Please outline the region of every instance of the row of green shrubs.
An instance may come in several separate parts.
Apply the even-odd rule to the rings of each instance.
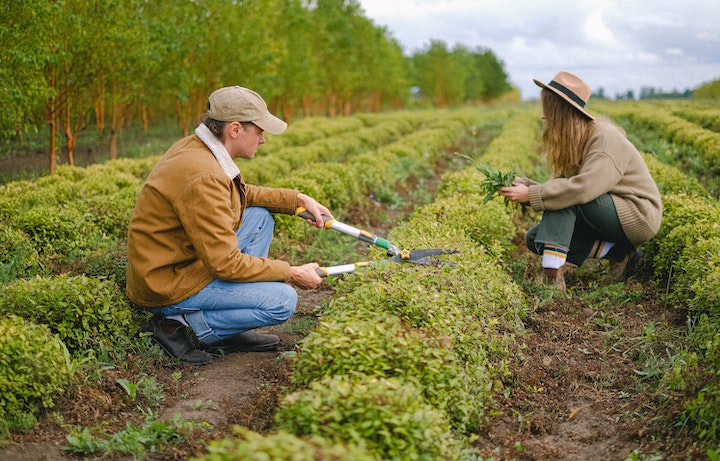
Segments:
[[[319,326],[302,341],[293,368],[291,392],[284,396],[276,416],[278,432],[261,440],[284,440],[292,436],[308,440],[326,440],[325,446],[360,447],[372,459],[472,459],[471,439],[489,423],[496,409],[495,399],[510,376],[512,362],[517,359],[511,346],[523,332],[523,319],[527,304],[521,290],[501,265],[515,231],[511,216],[516,212],[496,200],[483,204],[477,169],[471,167],[444,176],[435,201],[414,211],[408,219],[391,230],[389,239],[408,248],[444,248],[461,250],[458,254],[444,257],[446,264],[431,267],[408,264],[385,264],[371,270],[358,271],[337,281],[334,297],[322,310]],[[236,440],[224,440],[211,444],[206,460],[227,459],[251,446],[280,460],[290,455],[277,452],[276,444],[267,443],[268,449],[260,449],[257,435],[246,434]],[[528,118],[525,113],[513,114],[487,150],[487,156],[515,156],[521,162],[524,146],[511,147],[520,132],[515,129]],[[536,130],[523,131],[522,138],[538,139]]]
[[[644,246],[643,264],[649,268],[660,290],[666,293],[666,302],[687,317],[688,340],[668,362],[659,379],[659,393],[669,395],[681,395],[686,402],[682,420],[674,422],[680,427],[688,428],[710,445],[720,443],[720,386],[717,381],[720,376],[720,224],[720,209],[716,199],[709,196],[708,189],[695,178],[659,161],[656,155],[645,154],[645,159],[662,194],[664,207],[663,220],[658,235]],[[717,115],[717,110],[664,103],[652,104],[633,103],[603,106],[603,111],[617,117],[630,119],[632,129],[644,138],[661,137],[670,142],[666,147],[672,152],[681,152],[685,158],[679,164],[691,163],[691,169],[698,172],[716,193],[720,158],[720,135],[712,122]],[[693,159],[698,159],[698,166],[692,167]]]
[[[653,131],[660,134],[668,140],[674,143],[691,147],[698,155],[698,161],[702,170],[716,178],[720,174],[720,133],[709,130],[693,122],[672,113],[662,105],[653,105],[641,102],[626,102],[624,103],[600,104],[600,110],[612,117],[618,117],[627,118],[633,125],[634,129]]]
[[[686,315],[689,334],[687,348],[679,354],[665,372],[663,382],[669,393],[678,393],[687,397],[685,419],[677,423],[686,425],[704,441],[716,444],[720,441],[720,368],[720,207],[716,200],[705,195],[675,191],[663,195],[664,209],[663,223],[657,236],[644,246],[646,260],[651,263],[658,284],[667,291],[666,301]]]
[[[689,428],[702,440],[712,445],[719,442],[720,424],[720,324],[720,208],[716,199],[709,197],[707,189],[694,178],[669,165],[662,163],[655,155],[643,154],[663,196],[664,208],[663,224],[657,236],[644,246],[643,264],[647,266],[661,290],[667,293],[665,302],[687,314],[689,335],[687,344],[680,345],[679,353],[667,362],[662,375],[658,377],[659,394],[682,394],[686,401],[685,411],[676,425]],[[482,160],[501,170],[511,170],[523,174],[536,168],[537,163],[527,153],[539,143],[527,136],[532,115],[527,113],[528,119],[524,124],[518,116],[509,121],[503,132],[510,132],[512,124],[517,123],[517,141],[511,141],[508,149],[489,149]],[[479,177],[470,169],[452,174],[457,178],[467,177],[457,182],[464,184],[468,191],[479,184]],[[511,153],[514,142],[523,146],[523,154],[516,158]],[[497,137],[491,145],[503,145],[506,137]]]
[[[720,423],[720,325],[720,207],[715,199],[709,197],[707,189],[696,179],[682,172],[677,168],[661,162],[656,155],[642,154],[663,196],[664,210],[663,222],[658,235],[644,246],[643,262],[651,272],[658,286],[667,293],[665,302],[687,314],[689,335],[687,344],[681,345],[679,353],[667,363],[662,375],[658,379],[659,394],[680,394],[686,397],[686,410],[681,420],[672,423],[692,429],[700,439],[712,445],[719,443]],[[523,173],[533,170],[537,164],[529,155],[511,156],[512,148],[494,150],[502,155],[495,157],[490,152],[482,159],[501,170],[511,170]],[[513,121],[517,122],[517,144],[524,144],[523,153],[529,152],[539,143],[528,137],[530,118],[524,123],[517,116],[504,129],[508,132]],[[504,138],[497,137],[492,144],[504,143]],[[695,113],[690,109],[684,109],[684,113]],[[478,184],[477,177],[468,182]],[[649,109],[636,112],[647,114]],[[454,173],[459,176],[466,172]]]
[[[270,436],[245,435],[244,442],[226,440],[210,448],[210,459],[229,459],[218,455],[231,453],[266,444],[269,451],[276,445],[269,441],[321,435],[327,446],[364,447],[380,459],[440,459],[469,458],[468,436],[491,420],[493,393],[499,391],[511,357],[506,343],[522,333],[521,321],[524,299],[500,268],[505,245],[515,233],[510,220],[513,212],[496,200],[483,205],[478,170],[472,166],[446,175],[434,202],[416,211],[407,222],[391,231],[391,238],[413,246],[445,246],[455,244],[464,249],[461,255],[452,258],[460,266],[435,268],[385,266],[379,270],[353,274],[338,284],[337,294],[323,312],[323,320],[317,330],[306,338],[298,355],[293,382],[297,388],[284,399],[277,416],[280,432]],[[646,154],[645,158],[664,196],[666,217],[659,235],[645,247],[645,259],[657,279],[668,283],[671,303],[692,313],[691,343],[685,353],[689,357],[672,361],[659,381],[669,387],[659,392],[684,390],[689,397],[684,421],[705,441],[717,444],[719,396],[717,381],[720,355],[717,320],[718,276],[717,207],[696,180]],[[530,112],[513,116],[480,160],[494,167],[526,174],[537,169],[537,159],[527,154],[538,147],[537,131],[532,128],[537,115]],[[682,383],[705,382],[701,389],[681,388]],[[460,403],[452,401],[459,388],[466,392]],[[669,379],[668,375],[685,376],[685,380]],[[419,363],[427,363],[428,370],[420,369]],[[420,421],[431,421],[433,430]],[[417,419],[407,418],[408,412],[417,415]]]
[[[686,400],[686,410],[679,420],[672,423],[689,428],[702,440],[712,445],[718,443],[720,430],[720,332],[720,226],[720,207],[715,199],[708,196],[707,189],[694,178],[669,165],[662,163],[655,155],[643,154],[651,172],[663,196],[664,208],[664,220],[658,235],[644,246],[643,262],[650,271],[660,289],[667,293],[665,302],[687,314],[689,335],[687,344],[680,345],[679,353],[667,362],[662,375],[658,377],[659,394],[682,394]],[[538,143],[527,136],[532,115],[527,113],[528,120],[524,124],[518,116],[506,124],[504,132],[510,131],[513,124],[517,124],[517,141],[511,141],[508,149],[489,149],[482,160],[501,170],[510,170],[522,173],[534,170],[537,163],[527,154]],[[477,190],[480,177],[470,168],[452,174],[457,180],[454,187],[463,183],[466,191]],[[524,145],[523,154],[516,158],[511,153],[514,142]],[[491,145],[502,145],[506,138],[498,136]],[[494,157],[493,152],[501,154]]]
[[[4,285],[0,300],[0,311],[5,314],[7,331],[25,329],[32,332],[31,338],[0,350],[0,431],[27,429],[32,426],[41,409],[53,407],[54,401],[72,384],[72,375],[81,380],[83,375],[95,374],[91,369],[76,373],[82,367],[99,366],[92,358],[102,355],[117,363],[138,345],[144,345],[139,334],[145,316],[130,305],[124,295],[127,227],[137,194],[145,177],[160,157],[138,160],[119,160],[86,168],[62,166],[53,174],[34,181],[11,182],[0,187],[0,276]],[[324,175],[314,178],[317,185],[325,183],[329,193],[319,193],[319,197],[329,199],[341,215],[353,202],[340,192],[349,189],[359,196],[366,196],[369,191],[403,179],[409,169],[422,164],[422,171],[430,171],[426,166],[442,148],[459,137],[466,128],[467,112],[427,111],[410,118],[412,122],[400,128],[402,116],[390,113],[385,124],[381,116],[364,116],[325,120],[312,131],[314,138],[298,137],[307,140],[309,146],[324,144],[332,146],[332,137],[339,136],[343,144],[356,133],[364,138],[369,153],[376,144],[388,143],[388,151],[379,162],[387,168],[381,175],[368,168],[369,155],[357,161],[354,175],[348,164],[339,170],[334,163],[314,162],[297,151],[294,166],[311,164]],[[297,175],[294,170],[286,180],[280,172],[273,174],[277,185],[302,188],[310,174]],[[285,219],[286,227],[308,228],[298,218]],[[360,157],[357,149],[348,150],[342,155]],[[292,148],[287,146],[285,156],[292,156]],[[26,328],[28,321],[37,328]],[[14,357],[5,357],[12,350]],[[366,180],[356,184],[358,177]]]
[[[720,440],[720,385],[718,381],[720,374],[720,208],[716,199],[710,197],[706,188],[696,179],[662,162],[654,155],[644,154],[646,162],[662,194],[664,207],[662,224],[657,236],[643,246],[643,264],[649,269],[660,289],[666,293],[665,301],[687,317],[688,340],[668,363],[658,381],[661,394],[683,395],[686,402],[682,420],[674,423],[692,430],[702,440],[710,444],[717,444]],[[720,158],[720,143],[716,144],[720,135],[699,126],[711,111],[694,108],[678,108],[672,104],[667,107],[635,103],[628,107],[622,105],[608,112],[643,123],[631,125],[637,130],[648,130],[650,134],[663,136],[675,143],[683,143],[698,151],[698,156],[705,159]]]
[[[694,108],[682,108],[673,110],[673,115],[675,115],[697,124],[706,129],[713,131],[717,133],[720,132],[720,110],[715,107],[702,109]]]

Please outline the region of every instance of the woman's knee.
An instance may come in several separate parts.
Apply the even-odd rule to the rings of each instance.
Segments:
[[[526,245],[529,250],[537,254],[541,254],[541,250],[538,247],[536,243],[536,238],[539,225],[534,225],[526,234]]]

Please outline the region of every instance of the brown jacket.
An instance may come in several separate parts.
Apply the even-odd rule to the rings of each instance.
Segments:
[[[270,212],[292,214],[296,211],[298,191],[245,185],[239,177],[234,181],[229,178],[205,144],[194,134],[174,143],[149,175],[139,195],[129,226],[128,241],[127,296],[136,304],[149,308],[170,305],[194,295],[214,279],[238,282],[267,281],[286,281],[290,279],[290,265],[286,262],[243,254],[237,247],[236,231],[240,226],[245,208],[249,206],[266,207]]]
[[[634,246],[638,247],[655,236],[659,229],[662,218],[662,208],[661,195],[642,157],[620,129],[607,120],[597,119],[594,123],[595,129],[585,148],[579,171],[565,177],[554,178],[543,184],[531,184],[528,191],[531,207],[535,210],[557,210],[589,202],[605,193],[610,193],[616,208],[620,222],[627,237]]]

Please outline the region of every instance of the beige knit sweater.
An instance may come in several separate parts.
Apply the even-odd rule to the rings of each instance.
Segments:
[[[610,193],[614,201],[622,227],[627,237],[634,246],[638,247],[655,236],[659,229],[662,218],[662,205],[660,193],[641,155],[626,137],[622,130],[607,120],[597,118],[594,123],[594,131],[584,151],[582,160],[579,170],[563,177],[556,177],[542,184],[533,184],[529,186],[530,205],[536,211],[564,209],[574,205],[580,205],[591,201],[605,193]]]

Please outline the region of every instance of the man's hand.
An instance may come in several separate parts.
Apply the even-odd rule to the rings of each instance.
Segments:
[[[307,222],[312,225],[318,228],[324,228],[324,223],[323,216],[334,219],[333,216],[327,208],[312,198],[302,193],[299,193],[297,199],[298,205],[306,209],[316,219],[313,221],[308,219]]]
[[[319,268],[319,264],[315,263],[308,263],[300,266],[291,266],[290,270],[291,274],[292,282],[304,289],[313,289],[318,287],[322,283],[322,278],[316,273],[316,269]]]

